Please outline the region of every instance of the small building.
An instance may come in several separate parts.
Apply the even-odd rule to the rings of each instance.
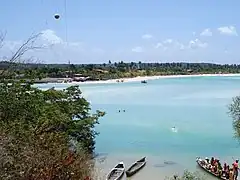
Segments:
[[[89,79],[91,77],[87,76],[88,77],[81,75],[83,74],[74,74],[72,79],[74,80],[72,81],[83,82]]]

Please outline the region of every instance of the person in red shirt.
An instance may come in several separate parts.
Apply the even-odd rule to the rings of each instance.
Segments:
[[[216,164],[218,159],[216,157],[213,162],[214,166]]]
[[[239,160],[237,159],[233,164],[233,166],[234,170],[233,168],[234,174],[234,180],[237,180],[238,176],[238,168],[239,170],[238,165]]]

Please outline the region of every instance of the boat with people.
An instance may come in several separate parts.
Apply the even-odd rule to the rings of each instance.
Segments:
[[[222,167],[220,160],[217,158],[212,157],[210,161],[209,158],[202,159],[199,157],[197,157],[196,160],[197,164],[203,169],[210,174],[218,178],[219,179],[225,180],[232,179],[237,179],[238,173],[238,160],[235,160],[234,164],[233,162],[231,169],[230,166],[226,164],[228,163],[224,163],[224,164]]]
[[[106,180],[120,180],[124,174],[125,170],[125,166],[123,162],[119,162],[109,173],[107,176]]]
[[[210,168],[208,168],[206,162],[205,164],[205,160],[204,160],[199,157],[197,157],[196,160],[197,164],[204,170],[210,174],[218,178],[223,180],[227,180],[227,178],[222,176],[219,176],[219,174],[212,172]]]
[[[134,163],[127,169],[126,174],[127,177],[133,176],[135,174],[146,165],[146,157],[144,157]]]

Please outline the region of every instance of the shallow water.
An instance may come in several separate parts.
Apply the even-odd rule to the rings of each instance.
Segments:
[[[240,154],[238,142],[233,137],[232,123],[231,119],[227,113],[228,111],[227,105],[231,102],[232,97],[240,94],[240,77],[186,77],[184,78],[173,78],[153,80],[149,80],[147,84],[142,84],[138,82],[113,84],[100,84],[80,85],[83,94],[91,103],[93,110],[99,109],[107,112],[106,116],[100,120],[100,124],[95,128],[101,133],[97,138],[96,151],[106,155],[106,160],[99,164],[105,174],[109,170],[119,161],[122,160],[128,165],[142,156],[148,156],[148,161],[147,166],[137,175],[131,179],[145,179],[151,175],[151,179],[162,179],[177,172],[181,173],[185,169],[196,170],[196,164],[195,160],[196,156],[216,156],[225,161],[231,162],[232,158],[239,157]],[[42,84],[38,87],[45,89],[54,86],[59,89],[64,88],[71,84]],[[164,160],[174,162],[167,165],[163,165]],[[177,127],[177,132],[172,131],[173,126]]]

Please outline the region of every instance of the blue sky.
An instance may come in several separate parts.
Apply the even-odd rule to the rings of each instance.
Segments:
[[[77,1],[71,0],[67,0],[67,13],[65,14],[64,0],[24,0],[18,1],[8,0],[4,0],[0,7],[0,31],[7,31],[7,36],[5,40],[5,45],[0,51],[2,56],[8,56],[25,40],[33,33],[43,32],[37,43],[48,45],[49,47],[33,53],[28,54],[37,58],[46,63],[65,63],[69,60],[73,63],[93,63],[108,62],[109,58],[113,62],[121,60],[131,62],[131,61],[154,62],[204,62],[227,63],[240,63],[240,54],[238,48],[240,44],[240,39],[239,34],[240,24],[239,20],[240,14],[239,8],[240,4],[239,0],[165,0],[150,0],[146,1],[128,0],[115,1],[111,0],[81,0]],[[56,21],[53,17],[55,13],[60,13],[60,19]]]

